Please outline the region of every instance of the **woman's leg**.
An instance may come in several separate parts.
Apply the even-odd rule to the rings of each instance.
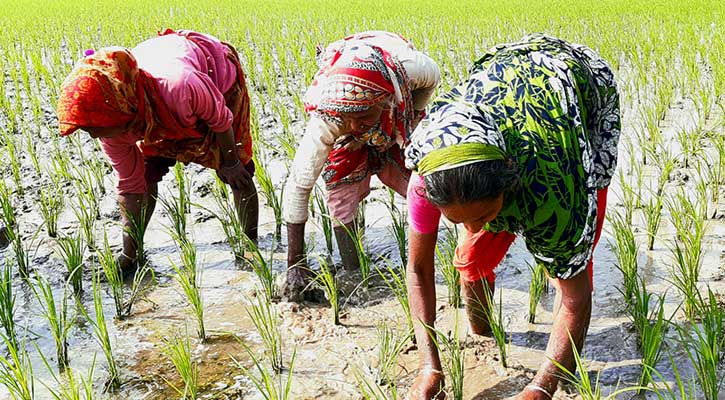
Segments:
[[[488,306],[487,297],[484,291],[484,280],[492,295],[495,287],[495,274],[494,270],[499,264],[515,239],[516,235],[506,232],[494,233],[482,231],[473,234],[463,229],[463,234],[456,248],[453,263],[461,275],[462,293],[472,331],[477,334],[485,334],[490,332],[490,326],[485,314]]]
[[[332,218],[333,230],[335,235],[343,266],[346,270],[357,270],[360,268],[356,242],[349,232],[357,232],[358,228],[355,219],[357,208],[360,202],[369,192],[370,176],[359,182],[348,184],[343,184],[327,191],[327,199],[329,211]]]
[[[256,187],[250,178],[250,185],[239,190],[232,189],[236,208],[239,220],[246,235],[251,240],[256,244],[258,239],[258,195]],[[250,162],[245,167],[251,176],[254,174],[254,163]]]

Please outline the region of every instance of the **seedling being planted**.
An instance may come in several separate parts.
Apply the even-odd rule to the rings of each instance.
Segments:
[[[534,265],[530,264],[528,265],[531,272],[531,278],[529,290],[529,307],[528,322],[533,324],[535,321],[536,313],[538,305],[542,296],[547,291],[547,278],[545,266],[539,262]]]
[[[40,207],[40,210],[48,235],[53,238],[57,237],[58,219],[64,207],[64,198],[60,186],[54,182],[54,183],[48,186],[40,186],[38,194],[38,203]]]
[[[465,368],[464,367],[464,348],[460,342],[458,324],[458,314],[456,314],[452,335],[449,336],[433,327],[427,326],[427,330],[439,352],[444,353],[443,364],[449,382],[450,388],[446,393],[451,395],[450,399],[457,400],[463,400],[463,385]]]
[[[405,348],[409,335],[397,335],[387,322],[383,321],[378,324],[376,329],[378,346],[377,348],[378,358],[377,378],[376,383],[383,386],[394,386],[394,370],[397,364],[397,358],[401,351]]]
[[[159,197],[158,200],[168,217],[170,225],[167,228],[177,242],[180,240],[187,240],[187,232],[186,234],[187,222],[186,213],[184,210],[185,207],[183,199],[171,196],[171,200],[164,197]]]
[[[278,298],[278,289],[276,281],[276,274],[273,269],[274,252],[275,245],[273,241],[267,258],[262,254],[261,250],[257,244],[242,233],[241,239],[244,244],[243,246],[251,250],[252,258],[249,262],[253,271],[258,278],[262,287],[263,293],[267,301],[271,302]]]
[[[267,162],[260,159],[255,152],[254,160],[256,168],[255,171],[255,175],[263,196],[265,199],[267,206],[272,208],[275,222],[275,231],[274,240],[277,242],[281,241],[282,211],[282,200],[284,192],[284,182],[281,183],[281,189],[278,195],[276,191],[275,192],[274,182],[269,172]]]
[[[104,239],[103,248],[97,252],[99,264],[107,282],[114,301],[115,313],[117,319],[121,320],[126,317],[124,302],[124,283],[121,274],[121,272],[113,252],[109,245],[106,232],[104,230]]]
[[[333,319],[333,323],[336,325],[341,325],[340,320],[340,301],[336,278],[334,273],[326,261],[323,257],[318,257],[319,269],[313,272],[314,276],[312,283],[324,291],[325,295],[330,303]]]
[[[186,297],[192,311],[192,315],[196,318],[197,324],[197,330],[198,338],[202,341],[206,341],[206,334],[204,322],[204,310],[200,287],[201,275],[200,271],[195,272],[185,266],[180,267],[171,260],[171,264],[176,273],[174,277]]]
[[[499,301],[495,302],[492,289],[487,284],[483,284],[483,288],[486,304],[483,305],[483,309],[491,330],[492,335],[499,350],[501,361],[501,365],[506,369],[508,365],[507,360],[507,353],[508,345],[507,343],[505,327],[503,323],[502,303],[502,291],[499,291]],[[479,301],[481,300],[472,299],[472,301]]]

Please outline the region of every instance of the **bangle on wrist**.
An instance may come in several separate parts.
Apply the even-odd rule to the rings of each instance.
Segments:
[[[533,382],[526,385],[525,389],[527,389],[533,391],[537,391],[545,394],[549,399],[553,399],[553,394],[541,386]]]

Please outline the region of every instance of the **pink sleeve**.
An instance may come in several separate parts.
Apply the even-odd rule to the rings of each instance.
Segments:
[[[138,194],[146,192],[145,167],[143,157],[140,150],[136,144],[137,136],[131,133],[126,133],[117,137],[101,139],[101,147],[108,157],[117,176],[118,180],[116,187],[118,194]]]
[[[226,106],[226,102],[223,95],[207,75],[196,72],[191,72],[183,81],[181,87],[172,89],[173,92],[180,91],[179,95],[174,97],[183,101],[178,105],[176,110],[182,125],[188,126],[195,125],[199,120],[205,124],[214,132],[224,132],[231,128],[233,120],[233,116],[230,110]]]
[[[407,198],[409,221],[410,226],[417,232],[423,234],[427,234],[437,232],[441,214],[440,210],[429,202],[424,196],[425,190],[425,182],[423,178],[413,173],[409,182],[407,194]]]

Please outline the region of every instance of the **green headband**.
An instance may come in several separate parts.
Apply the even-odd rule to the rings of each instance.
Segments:
[[[425,176],[438,171],[454,168],[458,166],[480,161],[506,160],[506,155],[499,147],[489,144],[472,142],[457,144],[432,151],[421,159],[417,166],[417,173],[421,176]]]

